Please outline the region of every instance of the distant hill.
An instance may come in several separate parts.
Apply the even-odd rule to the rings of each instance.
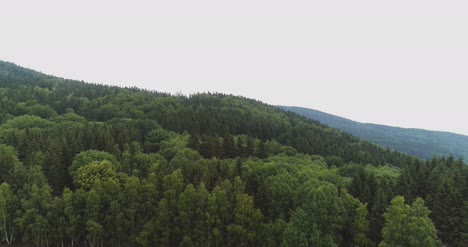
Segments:
[[[429,159],[435,156],[445,156],[452,155],[457,158],[462,157],[465,161],[468,160],[468,136],[447,132],[423,130],[424,129],[413,129],[394,127],[376,124],[362,123],[319,111],[306,108],[281,106],[281,108],[291,111],[320,122],[331,127],[338,129],[374,143],[387,147],[425,159]]]

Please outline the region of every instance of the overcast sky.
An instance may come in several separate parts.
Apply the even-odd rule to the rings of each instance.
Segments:
[[[349,1],[294,1],[256,0],[214,1],[195,0],[185,1],[168,0],[162,1],[91,1],[87,0],[73,1],[15,1],[0,2],[0,59],[57,76],[99,83],[142,87],[167,92],[188,94],[207,91],[230,93],[258,99],[270,104],[292,105],[312,108],[360,121],[397,126],[449,131],[468,134],[468,1],[433,0]]]

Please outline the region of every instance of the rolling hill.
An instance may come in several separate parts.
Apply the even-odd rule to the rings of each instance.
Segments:
[[[216,93],[203,93],[187,96],[139,89],[93,84],[51,76],[0,61],[0,216],[2,220],[0,246],[321,246],[375,246],[390,240],[382,233],[386,227],[395,225],[399,236],[422,236],[425,246],[438,246],[439,238],[449,246],[465,242],[464,216],[468,211],[462,202],[468,193],[466,186],[468,167],[454,158],[437,158],[426,161],[377,145],[298,114],[248,98]],[[410,203],[416,199],[412,206],[406,206],[415,216],[404,213],[389,217],[383,214],[403,205],[405,199]],[[403,246],[414,246],[410,237],[395,240]],[[425,223],[415,231],[413,220]],[[431,199],[426,207],[420,198]],[[393,218],[404,223],[388,224]],[[428,210],[435,212],[429,219]]]
[[[297,107],[281,106],[281,108],[291,111],[320,122],[331,127],[338,129],[374,143],[402,152],[425,159],[429,159],[435,156],[447,156],[451,155],[468,160],[468,136],[447,132],[433,131],[418,129],[394,127],[382,125],[358,122],[348,119],[312,109]]]
[[[381,165],[389,163],[398,167],[406,157],[396,152],[392,152],[346,133],[342,133],[317,122],[293,113],[289,113],[255,100],[231,95],[204,93],[188,96],[174,96],[169,94],[133,88],[121,88],[113,86],[87,84],[87,83],[50,76],[6,62],[0,62],[0,97],[4,98],[1,104],[0,117],[2,124],[17,116],[32,115],[47,119],[72,112],[92,121],[105,122],[112,125],[132,119],[160,125],[164,128],[177,133],[188,133],[207,137],[231,135],[247,135],[257,139],[275,141],[283,145],[290,146],[299,152],[316,155],[341,157],[346,162],[352,162]],[[144,140],[145,129],[134,129],[140,134],[136,140]]]

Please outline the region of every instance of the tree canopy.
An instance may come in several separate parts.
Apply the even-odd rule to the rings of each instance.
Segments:
[[[465,246],[467,235],[467,216],[468,170],[463,161],[450,157],[438,157],[425,161],[378,146],[297,115],[251,99],[216,93],[205,93],[186,96],[177,96],[134,88],[124,88],[92,84],[49,76],[0,61],[0,233],[0,245],[27,246],[329,246]]]

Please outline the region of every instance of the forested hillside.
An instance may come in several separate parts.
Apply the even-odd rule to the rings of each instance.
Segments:
[[[228,95],[207,93],[187,96],[178,96],[133,88],[123,88],[92,84],[53,77],[0,61],[0,234],[0,245],[27,246],[395,246],[465,246],[468,240],[468,168],[461,161],[447,156],[424,161],[375,145],[303,117],[254,100]]]
[[[281,106],[283,109],[294,112],[332,127],[351,134],[368,141],[377,144],[424,159],[429,159],[435,156],[448,156],[452,155],[458,157],[468,160],[468,136],[446,132],[424,130],[422,129],[413,129],[394,127],[376,124],[362,123],[354,121],[315,110],[306,108]]]

